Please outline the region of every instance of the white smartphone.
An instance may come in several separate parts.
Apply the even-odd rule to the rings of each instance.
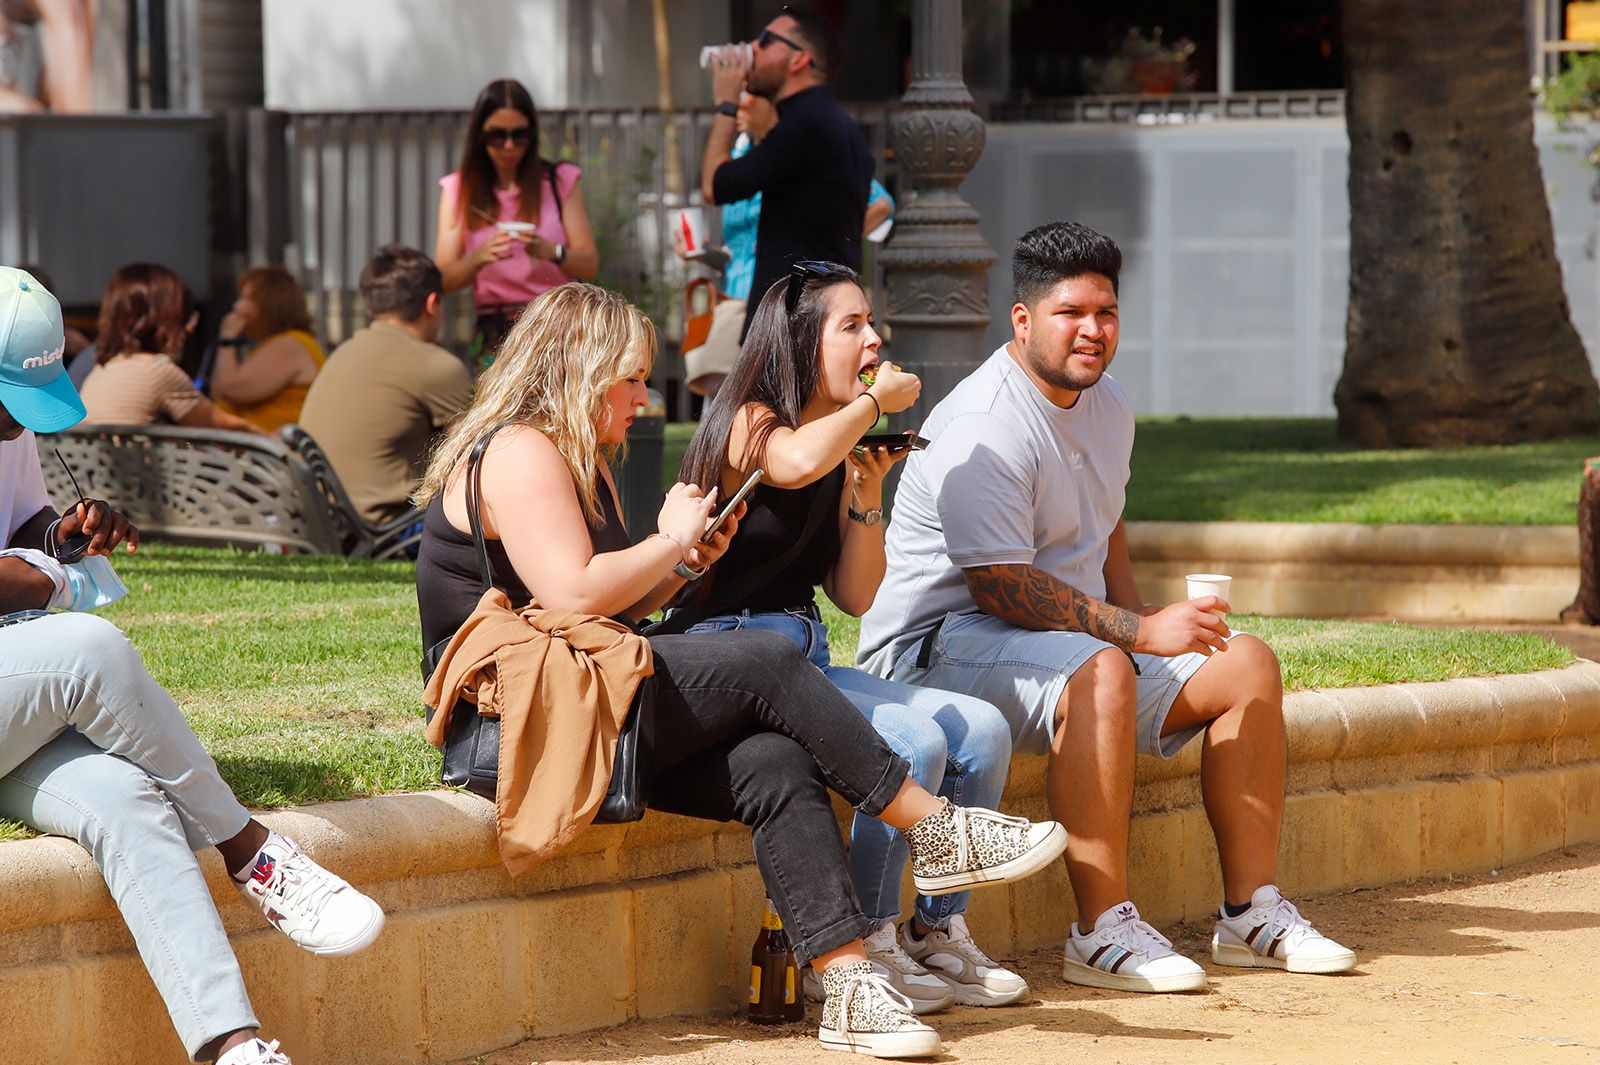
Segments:
[[[758,467],[734,494],[701,538],[701,542],[708,542],[725,521],[732,511],[759,483],[764,471]]]

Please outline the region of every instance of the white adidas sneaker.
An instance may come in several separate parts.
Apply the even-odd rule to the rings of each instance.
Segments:
[[[1174,952],[1170,941],[1141,919],[1135,906],[1129,900],[1109,909],[1099,917],[1090,933],[1081,935],[1075,922],[1064,947],[1064,978],[1070,983],[1125,991],[1159,993],[1198,990],[1206,986],[1206,973],[1195,962]]]
[[[1213,960],[1220,965],[1255,968],[1268,967],[1299,973],[1325,974],[1346,972],[1356,966],[1356,953],[1319,933],[1273,885],[1265,885],[1253,892],[1250,909],[1237,917],[1229,917],[1220,910],[1212,941]]]

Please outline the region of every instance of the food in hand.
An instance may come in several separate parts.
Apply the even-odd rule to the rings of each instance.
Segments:
[[[880,364],[876,363],[862,370],[858,375],[858,379],[869,388],[875,383],[880,366],[884,366],[897,371],[901,368],[891,362]]]

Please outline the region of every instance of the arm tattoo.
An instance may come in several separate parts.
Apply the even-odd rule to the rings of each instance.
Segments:
[[[973,567],[963,571],[971,594],[980,609],[1002,620],[1026,629],[1081,631],[1128,651],[1132,650],[1139,634],[1140,617],[1132,612],[1088,596],[1055,577],[1029,564],[1003,564]]]

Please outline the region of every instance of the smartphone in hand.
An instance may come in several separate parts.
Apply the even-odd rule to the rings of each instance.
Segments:
[[[709,542],[731,513],[759,483],[764,471],[758,467],[733,495],[700,539],[703,544]]]
[[[857,443],[857,448],[886,447],[891,451],[912,450],[921,450],[929,446],[931,441],[913,432],[908,431],[903,433],[881,433],[864,435]]]

